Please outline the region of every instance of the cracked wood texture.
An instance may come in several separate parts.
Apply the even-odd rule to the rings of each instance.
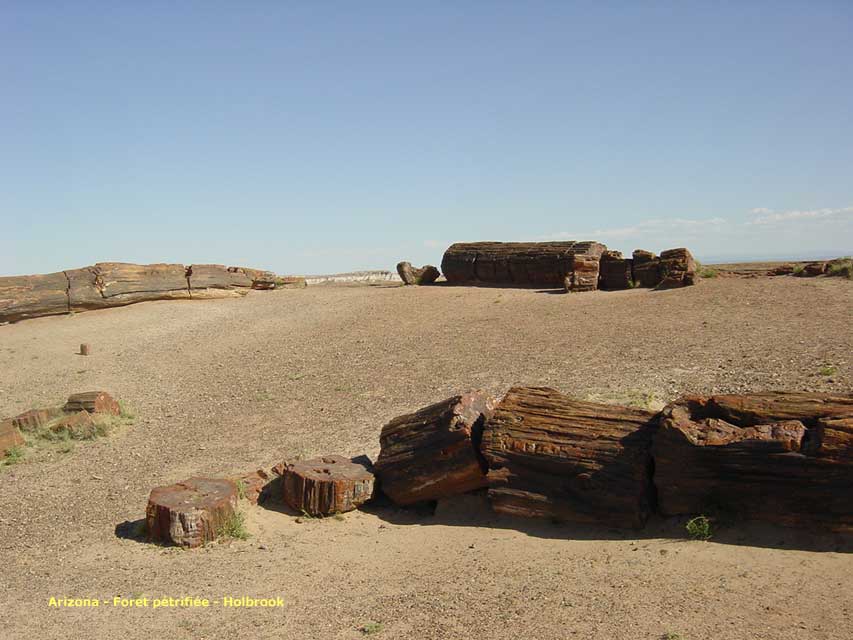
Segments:
[[[730,513],[742,518],[763,520],[785,525],[827,528],[842,531],[853,531],[853,394],[830,394],[795,392],[767,392],[743,395],[686,396],[667,406],[662,413],[661,425],[654,442],[655,477],[661,513],[668,515],[708,513]]]
[[[365,455],[351,459],[337,455],[331,455],[313,459],[300,461],[286,465],[282,481],[283,497],[286,504],[295,510],[313,516],[323,516],[352,511],[372,497],[374,488],[374,477],[370,461]]]
[[[409,285],[428,285],[434,283],[441,274],[436,267],[432,265],[425,265],[420,268],[415,268],[408,262],[404,261],[397,264],[397,272],[404,284]]]
[[[82,411],[86,411],[90,413],[99,413],[115,415],[120,415],[121,412],[119,403],[108,393],[104,391],[91,391],[73,394],[69,397],[63,408],[64,412],[71,413]]]
[[[483,391],[470,391],[431,405],[415,412],[395,418],[383,427],[380,437],[381,451],[375,467],[382,491],[396,504],[407,505],[443,498],[486,487],[486,465],[479,452],[479,445],[483,422],[493,411],[494,399]]]
[[[194,477],[178,484],[156,487],[151,491],[146,512],[147,533],[149,540],[164,542],[186,547],[197,547],[216,539],[218,531],[234,514],[237,506],[238,492],[236,484],[228,479]]]
[[[448,248],[442,259],[441,270],[450,284],[471,285],[537,286],[555,288],[562,288],[568,284],[574,290],[596,289],[598,276],[597,263],[606,246],[596,242],[563,241],[559,242],[504,243],[493,242],[457,243]]]
[[[651,440],[656,426],[655,414],[644,410],[575,400],[549,388],[515,387],[506,394],[485,424],[481,449],[488,463],[489,498],[495,511],[518,516],[543,517],[564,521],[599,523],[622,528],[641,528],[655,506],[652,476]]]

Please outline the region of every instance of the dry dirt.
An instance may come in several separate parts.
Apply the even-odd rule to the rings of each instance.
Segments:
[[[23,463],[0,469],[0,637],[7,638],[393,638],[820,639],[853,638],[853,547],[849,539],[739,523],[720,526],[711,543],[684,540],[684,520],[655,520],[641,533],[494,517],[475,497],[440,505],[435,515],[379,507],[333,519],[300,521],[281,510],[245,506],[251,538],[188,551],[159,547],[116,535],[117,524],[141,519],[150,488],[194,475],[243,473],[288,458],[330,453],[377,455],[379,430],[387,419],[477,386],[499,393],[515,383],[546,385],[583,397],[660,404],[683,392],[729,392],[770,389],[850,391],[853,378],[853,283],[841,279],[719,278],[688,289],[659,292],[640,290],[563,295],[527,290],[446,287],[338,286],[250,294],[246,299],[150,303],[0,327],[0,416],[62,401],[71,392],[105,388],[135,407],[137,423],[69,452],[30,452]],[[115,596],[283,597],[281,608],[49,608],[50,596],[110,599]],[[81,342],[92,343],[92,356],[74,355]]]

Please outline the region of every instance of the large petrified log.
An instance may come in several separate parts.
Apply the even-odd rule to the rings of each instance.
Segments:
[[[409,285],[425,285],[432,284],[440,275],[438,269],[432,265],[425,265],[420,268],[415,268],[408,262],[404,261],[397,264],[397,272],[404,284]]]
[[[238,492],[236,484],[231,480],[195,477],[173,485],[157,487],[151,491],[146,512],[147,533],[149,540],[167,542],[186,547],[197,547],[215,539],[219,530],[233,517],[237,506]]]
[[[640,249],[636,249],[632,255],[632,266],[633,280],[636,286],[648,288],[655,287],[659,284],[662,278],[660,270],[660,260],[654,253]]]
[[[505,243],[495,242],[457,243],[447,249],[442,260],[441,270],[449,283],[454,284],[563,287],[568,281],[573,290],[584,290],[595,287],[597,280],[597,260],[606,247],[596,242],[561,241],[557,242]]]
[[[676,248],[663,251],[659,259],[659,265],[661,280],[656,289],[668,289],[694,285],[698,280],[696,273],[697,269],[697,263],[688,249],[684,248]]]
[[[229,290],[236,288],[250,288],[252,282],[250,277],[242,270],[229,268],[223,265],[213,264],[192,264],[185,270],[189,282],[190,290],[194,293],[198,290],[210,289]]]
[[[0,322],[14,322],[19,320],[49,315],[68,313],[69,309],[69,302],[67,292],[68,286],[68,280],[63,272],[49,274],[24,276],[0,277]]]
[[[112,263],[97,263],[95,266],[102,295],[111,302],[112,306],[150,300],[190,298],[190,293],[184,265],[178,264],[158,264],[142,265],[110,262]]]
[[[495,511],[509,514],[571,521],[601,523],[618,527],[641,528],[655,505],[652,478],[651,440],[656,425],[655,414],[640,409],[578,401],[549,388],[516,387],[509,391],[486,422],[482,442],[482,451],[488,463],[489,498]]]
[[[606,290],[620,290],[632,288],[632,260],[623,258],[622,252],[609,250],[603,253],[600,260],[600,267],[599,288]]]
[[[286,465],[282,479],[283,499],[294,510],[314,516],[322,516],[351,511],[371,498],[374,490],[374,477],[369,459],[364,456],[351,459],[336,454],[315,459],[299,461]]]
[[[741,517],[802,526],[816,525],[841,530],[853,530],[853,394],[838,395],[794,392],[767,392],[745,395],[685,396],[665,408],[654,444],[655,478],[661,512],[667,515],[705,513],[717,510],[736,514]]]
[[[411,505],[422,501],[435,500],[486,486],[486,465],[479,452],[483,421],[490,415],[494,407],[494,398],[481,391],[471,391],[428,406],[413,413],[395,418],[383,427],[380,437],[381,450],[376,465],[376,473],[383,492],[399,505]]]

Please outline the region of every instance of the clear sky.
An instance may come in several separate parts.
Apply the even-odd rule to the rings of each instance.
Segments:
[[[616,249],[690,247],[699,258],[830,256],[853,252],[853,1],[794,2],[435,2],[88,2],[0,1],[0,274],[48,272],[102,261],[228,263],[274,269],[280,273],[319,273],[394,266],[398,260],[437,264],[450,242],[483,240],[597,239]]]

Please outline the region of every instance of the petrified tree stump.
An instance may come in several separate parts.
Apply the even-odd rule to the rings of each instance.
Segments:
[[[718,510],[735,514],[742,518],[763,520],[785,525],[817,526],[853,531],[853,394],[836,394],[768,392],[745,395],[685,396],[665,408],[654,444],[655,474],[660,509],[665,515],[706,513]]]
[[[632,260],[623,258],[622,253],[618,251],[605,251],[602,255],[600,261],[600,277],[599,288],[606,290],[621,290],[630,288],[632,283]]]
[[[234,515],[237,503],[237,486],[232,480],[195,477],[173,485],[157,487],[151,491],[146,512],[146,520],[148,539],[154,541],[169,542],[179,546],[197,547],[215,539],[220,528]]]
[[[407,285],[426,285],[431,284],[436,281],[440,274],[439,270],[435,267],[431,265],[426,265],[421,268],[415,268],[408,262],[403,261],[397,264],[397,272],[403,282]]]
[[[114,415],[119,415],[121,411],[118,403],[109,393],[102,391],[92,391],[70,395],[63,409],[67,413],[75,413],[81,411],[86,411],[90,413],[102,413]]]
[[[636,286],[640,287],[651,288],[656,286],[661,282],[660,263],[659,258],[653,253],[645,250],[637,249],[632,253],[632,266],[633,280]]]
[[[383,427],[380,437],[381,449],[376,465],[376,472],[381,484],[382,491],[398,505],[408,505],[423,501],[434,500],[486,487],[486,467],[479,450],[483,422],[492,412],[495,399],[481,391],[471,391],[428,406],[414,413],[397,417]]]
[[[4,457],[13,448],[24,444],[25,441],[16,425],[14,424],[12,419],[0,420],[0,457]]]
[[[694,285],[698,280],[696,273],[697,263],[688,249],[684,248],[664,250],[659,257],[659,268],[661,276],[661,280],[656,289],[668,289]]]
[[[641,528],[653,508],[651,441],[656,424],[654,413],[638,409],[579,401],[547,388],[516,387],[509,391],[486,422],[482,442],[482,451],[488,463],[489,498],[495,511],[515,515],[581,522],[602,523],[616,527]]]
[[[89,344],[85,343],[81,343],[79,350],[79,354],[83,356],[89,356],[91,352],[91,348]]]
[[[374,477],[369,459],[364,456],[351,459],[336,454],[315,459],[300,461],[287,465],[282,481],[284,502],[294,509],[316,517],[351,511],[371,498],[373,494],[374,484]]]

